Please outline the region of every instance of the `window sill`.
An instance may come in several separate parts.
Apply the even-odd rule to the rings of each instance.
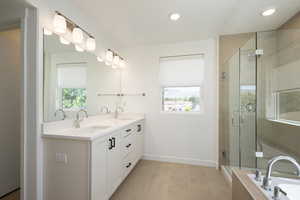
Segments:
[[[294,126],[299,126],[300,128],[300,122],[291,121],[283,120],[279,120],[267,119],[267,120],[272,122],[284,124]]]

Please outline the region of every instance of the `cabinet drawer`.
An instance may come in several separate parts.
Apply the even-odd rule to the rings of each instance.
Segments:
[[[124,179],[130,172],[133,168],[135,164],[135,157],[133,153],[134,152],[130,153],[124,158],[123,163],[123,170],[122,168],[123,174]]]
[[[127,156],[130,152],[134,151],[136,145],[135,138],[135,133],[132,133],[131,135],[123,139],[122,145],[123,157]]]
[[[126,127],[122,132],[124,133],[122,133],[123,137],[128,137],[129,136],[136,131],[136,127],[134,126],[128,126],[130,127]]]

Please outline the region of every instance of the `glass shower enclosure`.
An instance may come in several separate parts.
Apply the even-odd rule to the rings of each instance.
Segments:
[[[247,41],[226,63],[228,71],[228,115],[227,126],[229,130],[226,144],[228,148],[227,153],[226,164],[229,166],[233,166],[237,167],[241,166],[249,168],[256,167],[256,160],[255,156],[256,146],[256,73],[256,36],[254,33],[250,40]]]
[[[224,149],[223,154],[224,166],[230,171],[230,167],[251,168],[260,168],[265,169],[269,159],[277,155],[289,155],[300,160],[300,71],[300,30],[296,29],[290,29],[286,30],[281,30],[253,33],[247,42],[242,46],[238,50],[229,60],[223,64],[223,68],[226,72],[226,76],[222,88],[223,95],[221,105],[222,109],[221,116],[222,123],[221,127],[224,137]],[[283,162],[276,166],[277,172],[285,174],[293,174],[293,167],[288,163]]]

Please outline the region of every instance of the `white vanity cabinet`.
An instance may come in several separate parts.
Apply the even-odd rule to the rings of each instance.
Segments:
[[[121,176],[121,171],[122,151],[122,134],[121,136],[122,131],[119,131],[111,135],[108,140],[107,162],[107,169],[108,167],[107,174],[107,193],[110,197],[117,188],[122,181]]]
[[[108,156],[107,158],[108,149],[107,140],[95,140],[97,141],[93,141],[91,145],[92,145],[91,152],[92,153],[91,158],[91,200],[95,200],[106,199],[108,198],[107,189],[109,186],[107,185],[108,173],[108,168],[109,166],[105,164],[107,162]]]
[[[114,192],[130,172],[141,157],[143,153],[143,119],[134,123],[130,124],[119,130],[113,132],[103,137],[89,140],[83,140],[64,137],[65,138],[45,137],[44,140],[44,200],[108,200]]]

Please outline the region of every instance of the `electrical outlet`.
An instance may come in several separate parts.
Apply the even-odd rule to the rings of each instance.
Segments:
[[[67,164],[67,163],[68,158],[67,160],[67,154],[65,153],[56,153],[56,162],[58,163],[62,163]]]

